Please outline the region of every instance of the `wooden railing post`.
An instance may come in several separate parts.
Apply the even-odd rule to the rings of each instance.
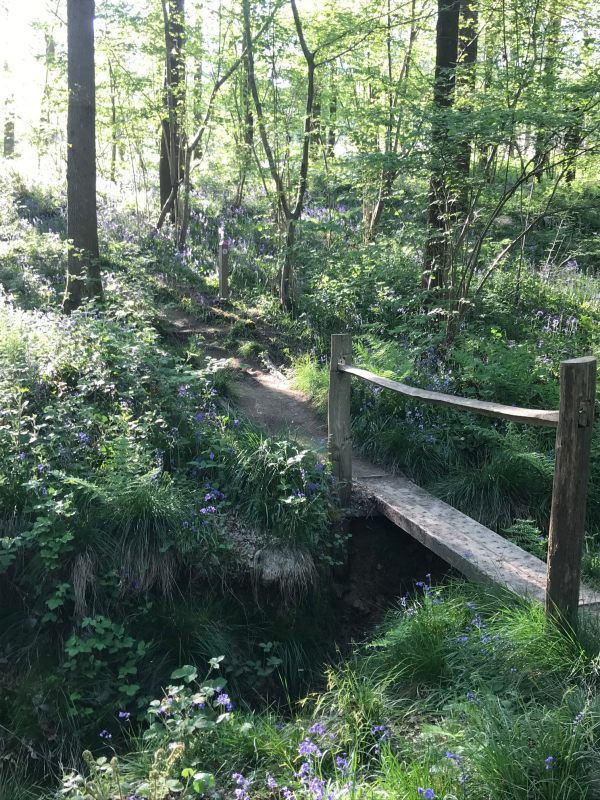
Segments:
[[[338,371],[338,364],[352,364],[352,338],[350,334],[333,334],[331,339],[330,376],[328,402],[328,435],[329,453],[332,464],[333,476],[337,479],[338,495],[342,506],[347,506],[350,501],[352,486],[352,452],[350,407],[351,385],[351,375]]]
[[[556,455],[550,524],[547,566],[546,613],[572,627],[576,627],[580,592],[581,563],[584,540],[587,488],[590,469],[590,456],[595,399],[596,375],[596,359],[591,356],[564,361],[560,364],[560,397],[559,418],[556,437]]]
[[[226,301],[229,297],[229,270],[228,266],[229,258],[229,241],[224,237],[219,241],[218,260],[219,292],[219,298]]]

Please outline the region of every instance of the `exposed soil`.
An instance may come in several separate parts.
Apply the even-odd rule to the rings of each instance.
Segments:
[[[384,517],[374,513],[369,497],[359,489],[354,491],[352,507],[346,525],[350,535],[347,564],[338,570],[332,588],[341,605],[338,644],[342,645],[363,636],[403,594],[414,590],[414,583],[429,574],[434,582],[449,574],[451,569],[445,562]],[[230,400],[236,411],[256,423],[271,435],[287,435],[321,452],[326,450],[327,422],[316,413],[305,396],[293,388],[285,376],[274,364],[268,372],[254,359],[243,360],[231,354],[225,343],[233,324],[220,309],[215,308],[216,314],[207,323],[175,309],[166,312],[162,323],[166,333],[184,339],[191,335],[201,335],[205,343],[203,349],[208,357],[226,359],[233,372],[229,387]],[[385,474],[385,469],[358,459],[354,460],[355,475]]]

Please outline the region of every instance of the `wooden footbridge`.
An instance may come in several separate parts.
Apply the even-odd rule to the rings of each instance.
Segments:
[[[559,410],[539,410],[515,407],[423,390],[388,379],[352,365],[352,338],[347,333],[332,336],[331,350],[328,425],[330,455],[342,505],[348,505],[353,480],[366,488],[383,514],[470,579],[502,585],[520,595],[535,597],[545,604],[547,612],[575,625],[579,607],[600,609],[600,595],[580,584],[592,430],[595,403],[596,361],[592,356],[561,362]],[[352,376],[423,402],[438,404],[466,412],[527,424],[556,428],[556,457],[553,487],[547,564],[506,539],[450,506],[403,477],[369,469],[360,463],[353,465],[352,456],[350,397]]]

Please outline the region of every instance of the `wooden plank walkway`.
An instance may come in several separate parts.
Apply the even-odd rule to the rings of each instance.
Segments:
[[[377,508],[389,519],[470,579],[482,583],[494,583],[505,587],[522,596],[533,597],[545,603],[547,570],[544,562],[437,498],[402,476],[392,475],[363,461],[355,461],[352,475],[357,485],[362,487],[373,499]],[[582,585],[580,593],[580,606],[600,611],[600,594]]]

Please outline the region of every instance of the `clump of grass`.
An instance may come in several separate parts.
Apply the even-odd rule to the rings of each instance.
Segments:
[[[599,638],[588,641],[587,648],[545,618],[542,608],[504,593],[493,593],[457,582],[438,588],[424,580],[413,598],[407,598],[388,615],[374,640],[326,671],[327,687],[311,696],[286,723],[270,713],[256,714],[240,713],[226,724],[184,738],[189,754],[216,773],[218,785],[228,792],[232,772],[258,795],[272,796],[286,785],[299,798],[315,797],[321,791],[337,798],[350,791],[352,796],[497,798],[501,800],[593,800],[600,790],[598,735],[600,731],[600,699],[593,674]],[[170,725],[177,731],[183,730],[175,717],[161,737],[152,739],[153,748],[167,746]],[[143,774],[152,758],[147,745],[143,753],[130,762]]]
[[[315,453],[303,449],[294,442],[266,437],[248,426],[237,436],[230,474],[232,485],[239,507],[246,517],[264,530],[271,532],[278,542],[288,547],[308,547],[309,551],[315,552],[330,525],[330,511],[327,500],[329,496],[329,477],[324,465]]]
[[[596,696],[589,704],[582,693],[568,691],[557,706],[549,707],[538,704],[525,704],[517,698],[510,704],[489,696],[476,710],[471,711],[468,727],[470,736],[465,737],[465,750],[470,766],[476,774],[479,786],[491,796],[500,800],[583,800],[597,796],[600,789],[600,770],[596,746],[600,723],[600,704]]]
[[[547,552],[547,540],[533,520],[527,519],[516,519],[514,523],[508,528],[502,531],[505,536],[513,542],[539,558],[545,561]]]
[[[245,340],[238,343],[237,347],[237,351],[240,357],[247,359],[254,358],[259,355],[263,347],[256,341]]]
[[[294,361],[293,367],[293,385],[307,396],[316,409],[321,413],[326,413],[327,407],[327,400],[329,384],[329,373],[327,365],[317,362],[307,356]]]

